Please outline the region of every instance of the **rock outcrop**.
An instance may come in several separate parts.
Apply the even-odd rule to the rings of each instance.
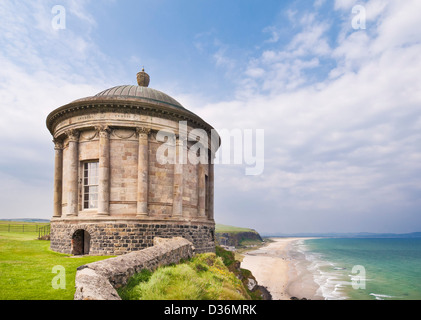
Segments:
[[[228,246],[232,246],[236,247],[241,246],[247,243],[248,242],[261,242],[263,241],[261,237],[258,232],[254,231],[249,231],[251,232],[221,232],[223,233],[217,232],[215,234],[217,242],[219,245]]]

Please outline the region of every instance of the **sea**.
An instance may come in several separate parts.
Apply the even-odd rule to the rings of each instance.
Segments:
[[[300,240],[290,243],[289,253],[296,275],[296,281],[307,281],[307,285],[302,283],[298,287],[307,286],[311,280],[314,290],[313,295],[308,298],[331,300],[421,300],[421,238],[321,238]]]

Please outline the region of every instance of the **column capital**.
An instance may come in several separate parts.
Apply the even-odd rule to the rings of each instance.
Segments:
[[[151,129],[150,128],[142,127],[136,127],[136,133],[137,133],[139,138],[147,138],[151,131]]]
[[[185,140],[180,138],[180,136],[178,135],[176,135],[175,139],[175,143],[178,147],[179,146],[187,147],[187,143],[185,143]]]
[[[215,162],[216,156],[215,152],[214,152],[210,149],[208,149],[208,163],[213,166]]]
[[[71,129],[65,132],[65,133],[67,136],[70,142],[78,142],[80,133],[79,132],[79,131],[75,129]]]
[[[107,125],[99,125],[95,127],[95,129],[97,132],[99,136],[99,137],[108,138],[111,131],[110,127]]]
[[[54,144],[54,149],[57,150],[63,150],[64,145],[62,140],[54,139],[52,141]]]

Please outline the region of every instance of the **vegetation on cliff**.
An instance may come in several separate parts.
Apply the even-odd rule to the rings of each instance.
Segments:
[[[250,283],[256,283],[250,272],[239,268],[239,262],[234,259],[234,254],[219,247],[217,247],[216,253],[209,253],[199,254],[181,264],[160,267],[152,273],[151,271],[145,270],[133,276],[125,287],[118,290],[120,297],[124,300],[235,300],[239,300],[262,299],[262,293],[256,285],[250,290]]]
[[[197,255],[188,261],[175,265],[161,267],[152,273],[148,271],[144,271],[132,277],[127,286],[118,292],[122,299],[133,300],[240,300],[251,299],[241,282],[224,264],[222,258],[213,253],[205,253]]]
[[[248,294],[252,300],[270,300],[271,296],[267,289],[259,285],[258,284],[255,278],[250,271],[246,269],[240,268],[241,263],[237,260],[237,256],[234,252],[226,250],[219,246],[216,246],[216,255],[220,256],[228,269],[241,281]]]
[[[263,241],[261,237],[258,232],[253,229],[237,227],[219,224],[216,224],[215,234],[216,240],[219,245],[227,246],[242,247],[253,245],[257,245],[262,244]]]

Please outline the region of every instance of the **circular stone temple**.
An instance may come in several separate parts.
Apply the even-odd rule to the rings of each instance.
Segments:
[[[126,85],[114,87],[101,92],[94,96],[76,100],[55,110],[48,115],[46,123],[55,143],[54,201],[54,212],[51,222],[51,250],[69,254],[118,255],[152,246],[154,237],[170,237],[181,236],[192,242],[198,252],[215,251],[214,230],[214,173],[213,160],[220,143],[220,138],[214,129],[198,116],[186,109],[177,101],[163,92],[149,88],[150,76],[143,70],[137,74],[138,85]]]

